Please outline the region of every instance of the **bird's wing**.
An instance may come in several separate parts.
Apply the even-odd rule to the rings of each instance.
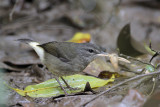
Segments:
[[[69,62],[70,61],[60,50],[61,46],[60,46],[59,42],[54,41],[52,42],[51,42],[39,45],[38,46],[42,47],[45,51],[46,52],[60,59],[61,61],[65,62]]]

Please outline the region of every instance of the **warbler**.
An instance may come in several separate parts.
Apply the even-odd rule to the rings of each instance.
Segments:
[[[39,44],[39,43],[29,39],[18,39],[18,41],[29,44],[36,52],[38,55],[42,63],[43,64],[47,67],[49,71],[53,73],[55,79],[56,79],[60,86],[63,91],[64,91],[65,95],[69,95],[68,94],[65,89],[62,85],[59,80],[59,77],[63,80],[67,87],[68,88],[72,89],[68,83],[64,80],[63,76],[74,75],[72,74],[77,74],[83,71],[91,61],[93,61],[96,57],[100,55],[105,54],[105,49],[97,45],[90,43],[81,43],[63,42],[59,42],[55,41],[42,44]]]

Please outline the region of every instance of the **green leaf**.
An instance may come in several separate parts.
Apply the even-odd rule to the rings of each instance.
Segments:
[[[148,45],[144,44],[144,46],[148,53],[151,53],[149,54],[153,55],[157,52],[152,51]]]
[[[151,65],[147,65],[145,68],[150,72],[154,72],[155,71],[153,67]]]
[[[11,88],[14,90],[19,94],[23,96],[38,97],[49,97],[56,96],[62,94],[64,94],[63,90],[61,89],[59,85],[55,79],[52,79],[48,80],[39,84],[34,85],[30,85],[25,88],[24,90],[18,90],[20,89]],[[71,87],[76,88],[80,88],[77,90],[70,90],[66,88],[66,90],[69,94],[83,91],[85,86],[87,82],[89,82],[91,86],[91,88],[95,88],[104,86],[105,85],[109,82],[113,82],[114,80],[114,74],[111,79],[107,80],[105,80],[94,77],[82,75],[76,74],[78,75],[67,76],[63,78],[68,82],[68,83]],[[66,87],[62,80],[60,78],[60,81],[64,87]]]

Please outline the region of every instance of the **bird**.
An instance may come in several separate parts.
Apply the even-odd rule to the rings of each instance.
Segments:
[[[82,43],[64,42],[60,42],[54,41],[42,44],[41,44],[30,39],[17,39],[19,40],[16,40],[29,45],[33,48],[38,55],[41,61],[48,69],[54,76],[54,77],[59,84],[65,95],[67,96],[68,94],[63,86],[59,80],[60,77],[66,85],[68,87],[66,88],[75,89],[71,87],[70,86],[65,80],[63,77],[63,76],[67,76],[77,74],[81,72],[86,68],[89,63],[93,61],[96,57],[101,56],[104,54],[106,54],[106,49],[102,47],[95,44],[89,43]]]

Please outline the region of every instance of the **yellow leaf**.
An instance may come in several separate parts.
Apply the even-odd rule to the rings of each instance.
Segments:
[[[55,79],[51,79],[49,80],[48,80],[39,84],[34,85],[30,85],[25,88],[25,90],[23,90],[12,88],[11,89],[15,90],[17,93],[23,96],[38,97],[50,97],[62,94],[64,94],[63,90],[59,87],[59,85]],[[71,87],[76,88],[78,88],[78,90],[70,90],[66,88],[66,90],[69,94],[74,93],[80,92],[83,91],[85,86],[87,82],[89,82],[91,86],[91,88],[95,88],[104,86],[105,85],[109,83],[107,82],[113,82],[114,80],[114,74],[111,79],[107,80],[105,80],[94,77],[82,75],[76,74],[78,75],[67,76],[63,78],[68,82],[68,83]],[[60,81],[64,87],[66,87],[62,80],[60,80]]]
[[[78,33],[75,33],[73,37],[69,40],[67,41],[70,42],[79,43],[83,43],[90,42],[91,38],[91,35],[88,33],[76,32]]]

